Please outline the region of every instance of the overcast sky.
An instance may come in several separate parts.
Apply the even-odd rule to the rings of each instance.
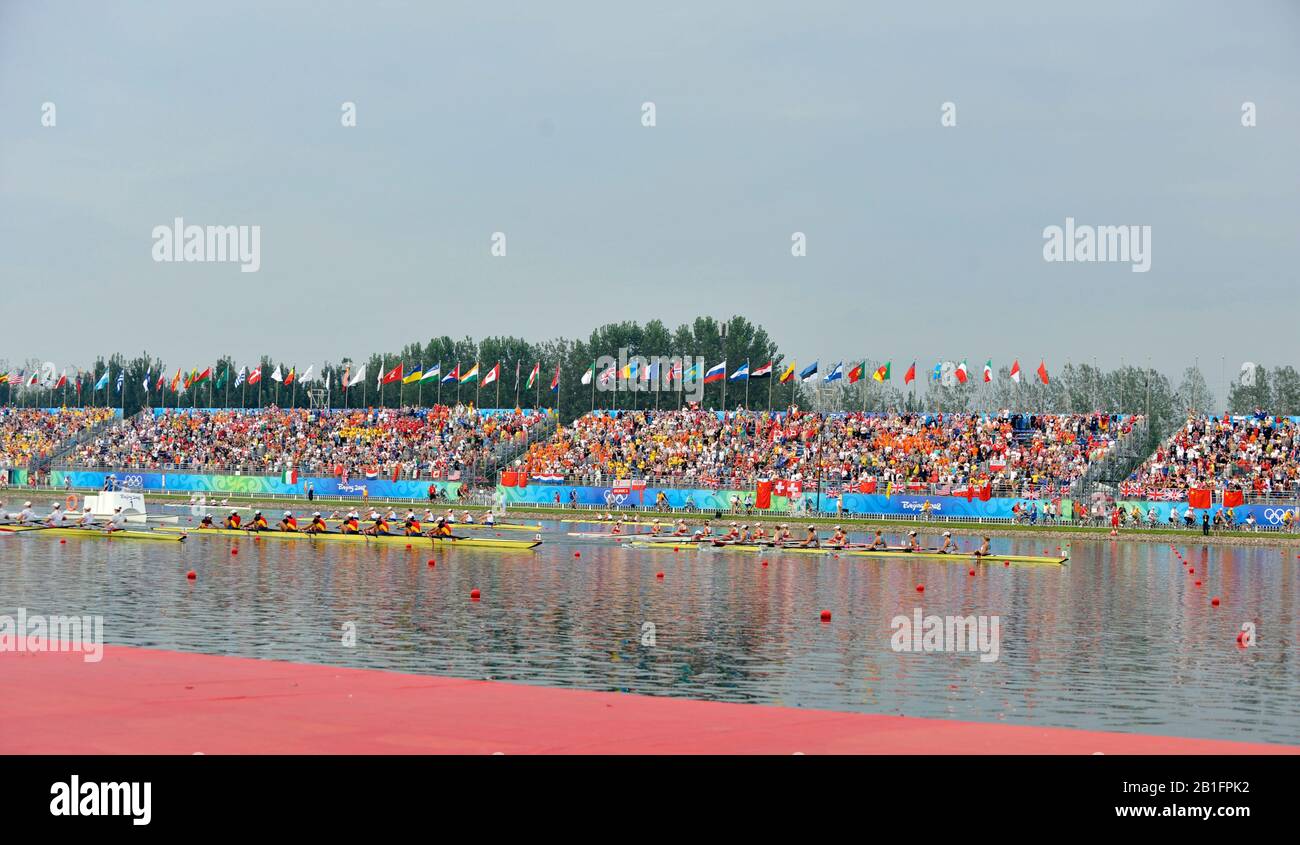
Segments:
[[[1172,374],[1197,356],[1218,391],[1221,355],[1231,375],[1242,361],[1300,364],[1297,321],[1300,236],[1300,4],[1293,2],[884,3],[653,3],[287,3],[0,2],[0,257],[6,298],[0,358],[83,363],[96,354],[149,352],[179,366],[266,353],[305,363],[366,354],[437,335],[584,336],[600,322],[747,314],[801,361],[860,357],[971,361],[1150,363]],[[189,224],[261,226],[260,271],[244,274],[235,263],[155,263],[152,230],[180,216]],[[1151,270],[1134,274],[1127,263],[1046,263],[1042,231],[1070,216],[1082,224],[1151,226]],[[806,233],[807,256],[791,256],[791,233]],[[357,127],[341,126],[342,103],[356,103]],[[506,233],[506,257],[491,256],[492,232]],[[1242,127],[1243,102],[1256,103],[1257,126]],[[941,126],[942,103],[955,103],[957,126]],[[641,125],[645,101],[655,103],[657,126]],[[41,126],[45,102],[55,104],[56,126]]]

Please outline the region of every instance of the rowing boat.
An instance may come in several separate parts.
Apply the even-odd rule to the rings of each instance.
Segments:
[[[498,523],[494,524],[457,522],[451,524],[452,529],[457,531],[463,530],[495,531],[500,530],[521,531],[537,533],[542,530],[541,525],[528,525],[512,523]],[[325,519],[327,523],[339,524],[343,521],[340,519]],[[404,519],[400,517],[395,520],[390,520],[390,523],[395,523],[400,527]],[[422,519],[422,525],[432,525],[430,521]],[[360,522],[364,524],[370,521],[363,518]]]
[[[689,547],[712,551],[757,552],[775,552],[795,554],[857,556],[884,559],[920,559],[967,563],[989,563],[996,564],[1002,562],[1025,565],[1064,565],[1069,558],[1063,557],[1016,555],[991,555],[980,557],[968,552],[943,553],[932,551],[911,552],[898,549],[874,550],[858,547],[837,548],[833,547],[777,547],[772,545],[702,542],[687,541],[677,544],[658,542],[633,541],[624,545],[635,548]]]
[[[429,544],[439,547],[449,547],[480,548],[506,550],[528,550],[540,545],[540,540],[513,540],[489,538],[433,538],[426,536],[408,536],[396,534],[374,536],[363,534],[288,532],[274,530],[254,531],[250,530],[214,528],[210,529],[198,528],[190,531],[190,536],[214,536],[355,543],[388,545]],[[163,526],[159,531],[172,532],[189,530]]]
[[[165,534],[149,530],[125,530],[110,532],[100,528],[87,528],[65,527],[58,528],[35,526],[15,526],[5,528],[14,534],[51,536],[65,538],[69,537],[98,538],[113,540],[146,540],[174,542],[184,540],[186,536],[172,533]]]

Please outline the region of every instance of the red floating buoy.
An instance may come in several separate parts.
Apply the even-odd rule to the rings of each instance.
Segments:
[[[976,574],[975,569],[971,569],[968,574],[970,575],[968,576],[975,576]]]
[[[186,576],[188,580],[195,580],[197,576],[195,570],[188,571]]]
[[[1010,561],[1008,560],[1004,560],[1004,566],[1009,567],[1010,563]]]
[[[428,567],[432,568],[436,566],[436,562],[435,559],[428,559],[427,563]]]
[[[919,593],[923,593],[925,589],[923,585],[917,585],[916,590]]]
[[[60,544],[66,544],[66,539],[60,539]]]
[[[1220,604],[1220,600],[1217,596],[1211,599],[1211,606],[1218,607]]]
[[[476,601],[480,599],[480,592],[477,588],[471,590],[470,595],[471,600]]]
[[[1198,580],[1196,581],[1195,582],[1195,586],[1199,587],[1202,586],[1202,581]]]
[[[665,577],[663,572],[661,571],[656,574],[656,578],[661,580]]]
[[[232,548],[231,551],[231,555],[233,556],[238,554],[238,549],[236,548]]]
[[[1195,569],[1193,568],[1189,568],[1189,571],[1188,569],[1189,574],[1193,574],[1195,573]]]
[[[408,543],[407,545],[406,543],[406,550],[410,550],[412,549],[412,545]]]
[[[581,556],[580,552],[575,551],[574,554],[574,558],[580,558]]]
[[[829,622],[833,616],[829,610],[822,610],[820,616],[822,622]]]

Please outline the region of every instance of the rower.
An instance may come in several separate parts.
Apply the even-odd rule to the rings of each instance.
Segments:
[[[373,523],[370,527],[366,528],[363,533],[373,536],[389,535],[389,524],[387,519],[377,513],[372,514]]]
[[[205,514],[201,519],[198,527],[201,529],[211,529],[215,527],[211,514]]]
[[[79,520],[78,525],[84,528],[93,527],[95,523],[95,517],[90,506],[86,506]]]
[[[405,519],[403,524],[405,536],[420,536],[422,532],[421,524],[415,515],[413,511],[409,511]]]
[[[652,520],[650,533],[653,537],[659,535],[662,529],[660,519],[656,517]]]
[[[320,512],[314,512],[313,517],[306,529],[306,533],[326,533],[328,530],[328,526],[322,517]]]
[[[723,541],[732,542],[736,541],[739,537],[740,533],[736,522],[731,522],[727,533],[721,538]]]
[[[64,523],[64,514],[59,504],[53,504],[53,510],[47,517],[45,521],[46,525],[53,527],[61,527]]]
[[[453,510],[449,508],[446,513],[445,520],[448,524],[456,524],[455,516]]]
[[[122,507],[116,507],[114,513],[107,525],[106,529],[109,533],[126,530],[127,516],[122,511]]]
[[[450,537],[452,531],[451,524],[447,521],[445,517],[439,517],[434,526],[429,532],[429,536],[436,538],[443,537]]]
[[[981,545],[973,554],[977,557],[989,556],[991,554],[990,549],[990,537],[984,537]]]
[[[766,540],[766,533],[761,524],[756,524],[752,534],[752,540],[760,542]]]
[[[617,521],[610,530],[610,534],[619,535],[623,534],[623,521],[621,515]]]
[[[703,526],[695,531],[692,536],[695,538],[708,538],[712,536],[711,526],[709,521],[705,520]]]
[[[476,523],[471,513],[467,510],[463,512],[462,519],[462,523],[469,525]]]
[[[290,511],[285,511],[283,516],[278,525],[280,531],[285,532],[298,532],[298,524],[295,518]]]
[[[805,538],[800,544],[801,547],[820,547],[820,542],[814,525],[809,525],[807,528],[807,533]]]
[[[870,548],[874,550],[884,549],[888,547],[883,536],[883,532],[879,529],[877,529],[874,534],[873,542],[871,543]]]
[[[352,509],[343,520],[340,526],[340,532],[344,534],[359,534],[359,515],[355,509]]]
[[[493,512],[490,510],[486,512],[484,519],[484,524],[489,527],[495,525],[495,517]]]
[[[842,547],[848,543],[848,536],[841,526],[838,525],[834,527],[834,532],[828,542],[828,544],[833,546]]]
[[[741,543],[746,543],[750,542],[750,530],[748,525],[745,524],[740,527],[739,533],[736,539],[736,542]]]
[[[945,531],[943,534],[943,544],[936,550],[938,553],[945,554],[957,551],[957,547],[952,539],[951,532]]]
[[[906,551],[913,552],[919,552],[921,549],[919,538],[915,530],[910,530],[908,533]]]
[[[686,536],[689,531],[688,527],[684,519],[679,519],[672,536]]]
[[[237,511],[232,509],[230,513],[225,519],[222,526],[226,529],[236,530],[241,528],[242,524],[242,520]]]
[[[260,511],[256,511],[250,525],[250,529],[254,531],[264,531],[269,530],[269,524],[265,516]]]
[[[24,503],[24,509],[17,514],[17,522],[23,524],[36,520],[36,515],[32,508],[32,503],[28,501]]]

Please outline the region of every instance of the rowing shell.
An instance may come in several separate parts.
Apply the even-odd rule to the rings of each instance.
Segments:
[[[97,528],[45,528],[37,526],[15,527],[5,529],[15,534],[52,536],[65,538],[70,537],[100,538],[112,540],[144,540],[177,542],[184,540],[185,536],[172,533],[163,533],[147,530],[124,530],[111,532]]]
[[[426,536],[408,536],[396,534],[374,536],[362,534],[283,532],[276,530],[255,531],[240,529],[207,529],[200,528],[190,531],[190,536],[252,537],[274,539],[376,544],[385,545],[402,545],[418,543],[430,543],[435,546],[452,546],[468,548],[483,548],[505,550],[528,550],[540,545],[540,540],[512,540],[488,538],[433,538]],[[173,532],[189,530],[163,526],[159,531]]]
[[[542,530],[541,525],[528,525],[513,523],[498,523],[494,524],[457,522],[451,524],[452,530],[468,530],[491,531],[501,530],[522,531],[537,533]],[[342,519],[325,519],[326,523],[341,523]],[[403,518],[399,517],[395,520],[389,520],[399,524],[403,523]],[[432,521],[425,519],[421,522],[426,525],[432,525]],[[368,520],[362,518],[361,522],[365,524]]]
[[[1030,565],[1064,565],[1069,558],[1063,557],[1012,555],[992,555],[980,557],[967,552],[943,553],[926,551],[910,552],[903,550],[873,550],[861,548],[809,547],[777,547],[769,545],[741,544],[723,544],[684,542],[675,545],[670,543],[633,541],[625,545],[634,548],[659,548],[685,546],[714,551],[759,552],[776,552],[796,554],[858,556],[885,559],[921,559],[968,563],[992,563],[1005,562]]]

